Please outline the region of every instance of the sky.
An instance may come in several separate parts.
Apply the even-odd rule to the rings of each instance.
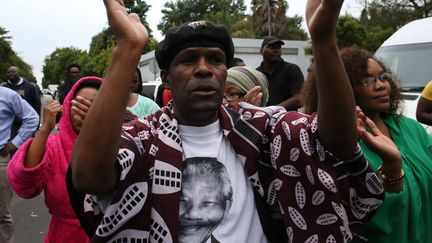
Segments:
[[[68,47],[76,47],[84,50],[88,50],[92,37],[98,33],[105,27],[107,27],[107,19],[105,9],[102,0],[39,0],[35,1],[23,0],[0,0],[0,26],[9,31],[8,35],[12,37],[11,42],[13,48],[22,59],[33,67],[33,73],[41,85],[43,61],[49,55],[57,48]],[[162,40],[162,36],[157,30],[157,25],[161,20],[163,4],[169,0],[147,1],[152,6],[147,14],[147,19],[156,39]],[[287,0],[289,5],[287,16],[299,15],[304,16],[306,0]],[[342,13],[349,12],[355,15],[360,9],[358,2],[360,0],[345,0]],[[249,6],[251,0],[245,0],[245,4]],[[250,8],[248,12],[250,15]]]

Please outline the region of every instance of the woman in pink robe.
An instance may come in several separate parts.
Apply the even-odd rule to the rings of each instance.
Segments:
[[[81,226],[74,213],[67,193],[65,182],[65,177],[71,158],[73,147],[89,106],[95,97],[102,80],[97,77],[84,77],[75,83],[71,90],[66,97],[62,106],[56,101],[52,101],[45,106],[43,113],[43,122],[41,127],[35,137],[28,140],[21,146],[10,161],[7,168],[8,178],[12,187],[15,191],[17,195],[23,198],[32,198],[38,196],[43,190],[45,195],[45,202],[50,214],[52,215],[48,232],[45,238],[45,243],[55,242],[70,243],[88,242],[89,240],[85,232]],[[49,135],[55,127],[55,120],[57,112],[63,112],[62,116],[59,122],[59,133]]]

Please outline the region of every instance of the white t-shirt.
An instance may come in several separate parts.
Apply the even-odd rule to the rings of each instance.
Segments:
[[[241,158],[237,157],[232,146],[223,134],[219,122],[219,120],[207,126],[203,127],[179,126],[179,132],[182,139],[184,165],[182,183],[182,198],[180,202],[180,242],[195,242],[203,240],[201,236],[186,236],[189,235],[205,235],[209,239],[205,242],[221,242],[225,243],[236,242],[261,243],[266,241],[255,204],[253,189],[244,171]],[[219,172],[212,172],[214,167],[219,167]],[[211,227],[205,223],[211,221],[215,226]],[[218,201],[229,202],[219,204]],[[222,176],[228,174],[228,179]],[[203,166],[201,170],[196,168]],[[194,220],[199,223],[195,224]]]

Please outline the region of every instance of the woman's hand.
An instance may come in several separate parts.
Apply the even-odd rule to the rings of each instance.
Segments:
[[[259,86],[255,86],[255,87],[248,91],[244,97],[244,102],[246,102],[256,106],[261,106],[262,100],[262,96],[261,87]]]
[[[401,162],[401,155],[399,150],[391,138],[388,137],[381,132],[373,121],[365,115],[359,107],[356,107],[357,119],[357,129],[361,138],[369,148],[370,148],[381,157],[384,162]],[[367,132],[368,128],[371,132]]]
[[[56,122],[56,117],[59,112],[62,113],[63,111],[63,106],[56,100],[49,100],[43,109],[43,122],[41,128],[46,130],[50,132],[55,128]]]
[[[71,110],[73,111],[74,115],[74,119],[75,119],[77,123],[75,125],[79,126],[77,127],[82,127],[88,111],[92,103],[92,101],[85,98],[81,96],[77,96],[71,103],[72,103]]]

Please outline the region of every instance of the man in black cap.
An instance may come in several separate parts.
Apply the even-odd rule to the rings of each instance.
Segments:
[[[233,56],[234,49],[232,40],[226,28],[203,21],[187,23],[169,31],[157,47],[155,55],[161,70],[161,76],[172,91],[172,102],[155,113],[122,126],[122,119],[129,96],[129,86],[143,49],[150,38],[136,14],[127,15],[121,0],[105,0],[110,24],[116,36],[116,46],[113,51],[112,60],[98,95],[87,115],[73,152],[69,188],[71,199],[80,222],[94,242],[281,242],[316,242],[320,241],[343,242],[352,238],[351,230],[367,222],[378,207],[382,204],[383,192],[381,184],[357,148],[355,105],[351,87],[338,53],[335,34],[336,22],[342,3],[338,0],[309,0],[307,13],[316,63],[317,80],[327,85],[317,85],[320,101],[319,118],[295,112],[287,112],[280,107],[258,108],[244,103],[232,108],[222,106],[227,67]],[[280,207],[281,220],[271,225],[268,210]],[[184,170],[192,159],[201,165]],[[73,188],[88,194],[79,198]],[[212,179],[213,169],[220,178]]]
[[[269,81],[269,98],[267,104],[268,106],[273,105],[281,105],[287,110],[296,110],[301,107],[300,91],[304,80],[304,77],[299,67],[295,64],[284,61],[281,55],[281,46],[285,44],[283,41],[275,37],[271,36],[264,39],[262,43],[260,51],[263,57],[261,65],[256,69],[264,73]]]

